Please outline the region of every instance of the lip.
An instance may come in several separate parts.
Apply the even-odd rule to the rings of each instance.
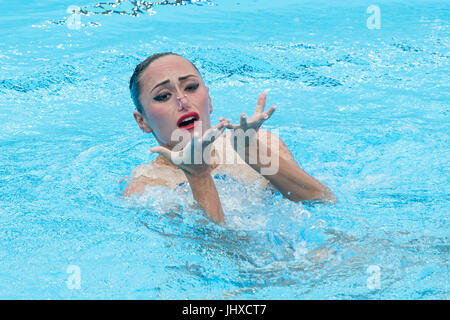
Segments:
[[[199,114],[196,112],[192,112],[185,114],[180,117],[177,122],[177,127],[179,127],[180,123],[185,119],[192,116],[197,118],[197,120],[193,123],[187,126],[182,128],[188,130],[194,127],[197,123],[200,118]]]

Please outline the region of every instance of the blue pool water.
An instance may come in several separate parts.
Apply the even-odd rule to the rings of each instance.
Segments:
[[[373,1],[229,0],[153,6],[151,12],[133,16],[133,5],[128,1],[101,9],[92,0],[48,1],[2,1],[0,10],[0,298],[14,299],[449,299],[449,71],[449,1]],[[277,130],[303,168],[332,189],[340,201],[335,206],[296,204],[255,186],[217,179],[227,224],[217,226],[197,209],[188,188],[171,191],[158,186],[129,201],[119,196],[125,184],[119,181],[138,165],[154,159],[148,151],[156,142],[148,135],[143,135],[134,121],[127,83],[135,65],[149,54],[171,50],[191,59],[205,76],[213,101],[213,124],[223,115],[237,121],[241,112],[253,112],[259,92],[269,88],[268,105],[276,104],[279,108],[264,128]],[[380,29],[370,29],[368,6],[380,8]],[[66,11],[73,4],[84,10],[79,20]],[[107,15],[104,10],[117,10]]]

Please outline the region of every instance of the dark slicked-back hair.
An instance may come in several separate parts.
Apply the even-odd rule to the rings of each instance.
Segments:
[[[163,52],[161,53],[156,53],[148,57],[137,65],[132,76],[131,75],[129,86],[131,97],[136,108],[140,113],[143,113],[143,108],[141,104],[139,99],[140,91],[140,85],[139,80],[142,73],[151,63],[160,58],[169,55],[173,55],[182,57],[181,55],[171,52]],[[195,65],[191,61],[191,63],[200,75],[200,73]]]

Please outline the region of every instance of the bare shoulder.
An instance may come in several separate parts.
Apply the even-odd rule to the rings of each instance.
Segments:
[[[123,197],[131,197],[132,195],[144,192],[147,186],[163,186],[169,188],[175,189],[177,185],[185,181],[185,177],[181,170],[161,156],[159,156],[154,161],[149,164],[143,164],[134,169],[132,175],[132,179],[126,187],[123,193]]]
[[[160,178],[152,178],[145,176],[138,176],[140,177],[133,178],[131,182],[126,186],[124,191],[123,194],[124,197],[130,197],[133,195],[141,193],[145,191],[146,186],[163,186],[168,187],[168,185],[166,181]]]

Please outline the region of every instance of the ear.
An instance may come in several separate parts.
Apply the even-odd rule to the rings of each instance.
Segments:
[[[151,133],[152,132],[152,128],[148,125],[146,120],[140,112],[136,110],[134,110],[133,113],[134,118],[137,123],[143,132],[147,133]]]
[[[206,86],[208,96],[209,104],[210,108],[209,106],[209,112],[212,113],[212,111],[213,111],[211,98],[209,94],[209,88],[210,87]]]

